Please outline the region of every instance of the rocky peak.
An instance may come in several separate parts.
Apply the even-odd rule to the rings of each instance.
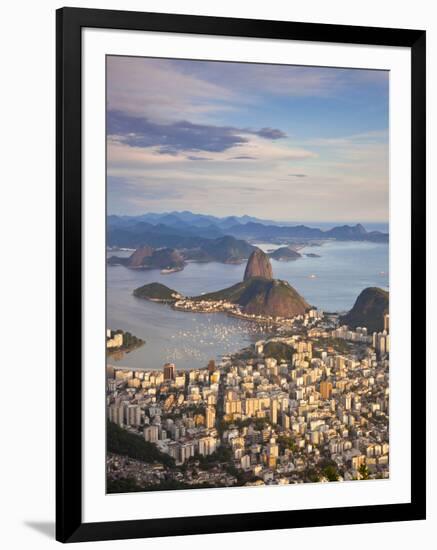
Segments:
[[[253,251],[248,260],[245,271],[244,276],[244,281],[252,277],[261,277],[267,279],[273,279],[273,275],[272,268],[269,258],[261,249],[258,248]]]

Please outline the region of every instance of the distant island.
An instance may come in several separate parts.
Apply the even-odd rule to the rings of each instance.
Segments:
[[[168,214],[147,214],[140,216],[108,216],[108,225],[107,240],[109,248],[131,248],[136,249],[130,257],[110,256],[106,262],[111,266],[122,265],[131,269],[160,269],[164,274],[182,270],[188,262],[218,262],[230,264],[237,264],[247,260],[255,248],[252,243],[261,242],[272,242],[286,245],[268,253],[270,258],[279,261],[294,261],[303,257],[296,248],[317,245],[330,240],[349,241],[367,241],[379,243],[388,243],[388,234],[377,231],[368,231],[360,224],[338,226],[326,231],[301,225],[280,225],[245,216],[237,217],[218,218],[185,212],[175,212]],[[308,252],[307,257],[315,258],[320,256]]]
[[[185,267],[186,263],[191,261],[200,262],[218,262],[230,264],[237,264],[246,260],[254,249],[254,247],[245,241],[230,236],[227,236],[216,239],[206,239],[193,248],[184,248],[180,249],[172,248],[161,248],[155,249],[148,245],[142,245],[135,250],[132,255],[126,258],[115,256],[108,257],[108,265],[123,265],[132,269],[160,269],[168,273],[181,270]]]
[[[281,247],[270,253],[269,252],[269,257],[275,260],[280,261],[293,261],[298,259],[302,257],[302,255],[294,249],[288,246],[286,247]]]
[[[126,258],[111,256],[108,260],[108,265],[123,265],[132,269],[165,269],[173,272],[175,271],[182,270],[185,264],[185,259],[179,251],[174,249],[166,248],[155,250],[149,246],[145,245],[137,249],[130,257]]]

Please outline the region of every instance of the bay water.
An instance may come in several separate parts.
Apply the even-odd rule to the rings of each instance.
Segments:
[[[170,306],[134,297],[132,293],[135,288],[153,282],[159,282],[187,296],[198,295],[227,287],[243,279],[245,264],[232,265],[213,263],[189,263],[183,271],[162,275],[159,270],[131,270],[121,266],[107,266],[107,328],[126,330],[146,341],[145,345],[133,351],[108,358],[108,363],[141,369],[161,369],[164,363],[170,361],[175,363],[178,369],[203,368],[210,359],[219,360],[222,356],[236,351],[263,337],[262,329],[254,323],[239,320],[220,313],[211,314],[174,311]],[[312,246],[299,250],[303,258],[290,262],[272,261],[274,278],[286,280],[311,304],[325,311],[345,312],[352,307],[359,293],[366,287],[375,286],[388,289],[389,281],[389,263],[388,244],[364,242],[349,242],[329,241],[320,246]],[[267,251],[278,247],[269,243],[256,243],[260,248]],[[316,254],[321,257],[309,257],[305,254]],[[122,255],[118,252],[110,254]]]

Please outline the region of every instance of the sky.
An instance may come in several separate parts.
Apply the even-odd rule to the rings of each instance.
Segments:
[[[261,218],[286,221],[387,222],[389,193],[388,177],[388,114],[389,73],[385,71],[148,58],[137,57],[107,56],[107,190],[109,214],[137,215],[145,213],[189,210],[198,213],[222,216],[247,214]]]

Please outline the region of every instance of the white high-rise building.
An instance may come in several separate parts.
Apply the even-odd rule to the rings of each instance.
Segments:
[[[146,426],[144,429],[144,437],[145,441],[153,443],[155,443],[158,441],[159,429],[157,425],[149,425],[151,426]]]

